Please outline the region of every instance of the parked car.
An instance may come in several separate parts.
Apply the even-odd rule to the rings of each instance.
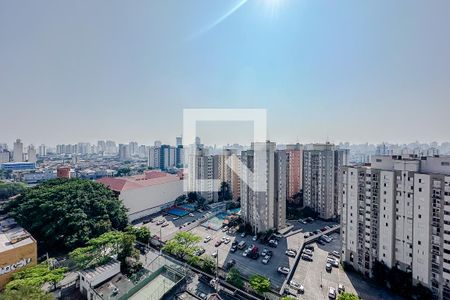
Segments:
[[[300,284],[293,280],[291,280],[289,284],[292,288],[298,289],[300,286]]]
[[[189,213],[190,218],[191,217],[194,217],[194,214],[193,213]]]
[[[199,256],[203,254],[204,252],[205,254],[205,249],[201,248],[197,250],[194,254],[197,256]]]
[[[231,243],[229,242],[231,241],[230,238],[227,237],[224,241],[225,244]]]
[[[331,252],[329,253],[337,258],[340,258],[340,255],[338,251],[333,251]]]
[[[242,237],[240,238],[244,238],[246,235],[245,231],[244,233],[243,231],[240,236]]]
[[[215,243],[215,247],[219,247],[222,243],[222,241],[220,240]]]
[[[232,242],[232,246],[236,246],[240,243],[236,240],[235,240]]]
[[[218,251],[217,250],[213,252],[211,256],[215,258],[217,257],[218,253]]]
[[[332,266],[337,268],[338,266],[339,268],[339,262],[334,258],[327,258],[327,262],[331,264]]]
[[[277,271],[280,273],[285,275],[289,274],[290,269],[287,267],[278,267]]]
[[[262,259],[262,263],[264,264],[268,264],[271,258],[271,256],[267,255]]]
[[[306,245],[304,248],[311,251],[314,251],[314,246],[312,245]]]
[[[241,250],[245,248],[246,244],[246,242],[244,241],[240,241],[237,247],[239,248],[237,249],[241,249]]]
[[[323,227],[327,230],[332,229],[330,228],[332,227],[328,226]]]
[[[264,248],[261,253],[261,256],[265,257],[266,256],[268,251],[270,251],[266,248]]]
[[[169,225],[169,223],[164,223],[160,226],[163,227],[165,227]]]
[[[304,238],[309,238],[312,234],[310,232],[306,232],[304,235]]]
[[[242,255],[245,257],[247,256],[250,251],[249,249],[246,249],[243,253]]]
[[[303,260],[308,261],[313,261],[313,260],[312,256],[306,255],[308,254],[303,254],[302,257]]]
[[[296,252],[291,250],[287,250],[286,249],[285,254],[290,257],[294,257],[296,256]]]
[[[344,285],[340,283],[338,286],[338,292],[341,293],[345,292],[345,286]]]
[[[329,291],[328,295],[329,299],[336,299],[336,292],[335,288],[331,287],[329,287]]]
[[[276,248],[278,246],[278,242],[275,240],[269,240],[268,245],[271,247]]]
[[[313,252],[312,251],[308,249],[304,249],[303,253],[309,255],[309,256],[313,256]]]
[[[332,265],[330,263],[326,263],[326,264],[325,268],[327,272],[331,272],[332,270]]]
[[[228,226],[224,226],[222,230],[222,232],[224,232],[228,231]]]
[[[230,252],[231,252],[233,253],[237,251],[237,246],[235,245],[230,248]]]
[[[209,236],[205,237],[206,238],[202,241],[205,243],[208,243],[212,238]]]
[[[252,240],[255,241],[257,241],[258,237],[256,234],[255,236],[253,236]]]
[[[320,230],[316,230],[315,229],[314,234],[320,234],[322,232]]]
[[[143,224],[148,224],[146,223],[152,222],[152,219],[145,219],[144,221],[143,219]]]
[[[226,269],[230,269],[232,267],[236,264],[236,261],[233,259],[229,259],[231,260],[227,261],[226,265]]]
[[[165,221],[166,220],[159,220],[156,222],[156,226],[157,224],[158,226],[163,224]]]

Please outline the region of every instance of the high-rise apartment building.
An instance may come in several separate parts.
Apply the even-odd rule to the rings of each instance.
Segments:
[[[340,215],[340,203],[342,203],[342,193],[340,193],[342,184],[342,172],[343,166],[347,164],[348,158],[348,150],[339,148],[332,144],[327,143],[325,144],[314,144],[311,149],[303,150],[303,189],[304,205],[309,207],[319,214],[319,217],[326,219],[334,218]]]
[[[263,232],[274,228],[278,229],[283,227],[285,223],[286,177],[286,158],[285,153],[276,156],[276,145],[272,142],[264,143],[252,143],[251,149],[241,153],[241,160],[243,165],[240,176],[241,176],[240,190],[241,200],[241,214],[245,222],[251,225],[255,232]],[[265,155],[259,155],[256,151],[265,151]]]
[[[43,144],[42,143],[39,147],[38,152],[40,157],[48,155],[47,154],[47,149],[45,145]]]
[[[218,199],[218,190],[219,186],[215,184],[215,179],[218,179],[218,156],[209,155],[208,150],[203,148],[195,148],[195,154],[193,153],[189,154],[188,159],[188,164],[187,185],[188,191],[199,193],[208,202],[216,202]]]
[[[135,156],[138,155],[138,148],[139,146],[137,142],[131,141],[133,142],[129,142],[129,148],[130,154],[131,156]]]
[[[28,148],[27,154],[28,158],[28,162],[31,162],[36,163],[37,159],[36,153],[36,149],[35,149],[34,145],[30,145]]]
[[[287,166],[286,174],[287,178],[287,198],[292,199],[298,194],[299,194],[303,187],[302,177],[303,171],[302,164],[303,166],[303,146],[299,144],[293,145],[287,145],[285,152],[286,152]]]
[[[233,200],[239,199],[240,195],[240,180],[239,176],[240,172],[240,168],[239,159],[237,155],[237,151],[233,149],[224,149],[222,154],[215,155],[218,163],[217,170],[218,173],[216,177],[222,182],[226,182],[228,184],[231,194]],[[236,172],[232,170],[236,170]]]
[[[18,139],[14,142],[13,149],[13,161],[16,162],[22,162],[23,160],[23,144],[20,139]]]
[[[129,145],[123,144],[119,144],[119,159],[122,160],[127,160],[131,158],[130,152],[129,149]]]
[[[438,299],[450,299],[450,156],[420,157],[413,155],[404,156],[373,156],[371,166],[345,167],[343,173],[343,199],[341,220],[342,226],[342,251],[344,261],[368,276],[373,276],[374,265],[379,262],[390,268],[398,268],[409,274],[415,284],[419,283],[431,289]]]
[[[6,163],[10,162],[10,152],[5,149],[4,149],[0,151],[0,163]]]

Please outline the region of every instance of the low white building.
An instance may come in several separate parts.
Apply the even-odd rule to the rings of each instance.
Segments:
[[[118,194],[119,199],[123,202],[128,211],[129,220],[131,222],[160,211],[165,208],[172,206],[176,198],[184,194],[183,185],[183,181],[180,176],[157,171],[146,171],[143,175],[139,175],[127,177],[108,177],[102,178],[96,181],[105,185]]]

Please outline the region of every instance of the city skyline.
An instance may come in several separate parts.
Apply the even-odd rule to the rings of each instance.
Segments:
[[[12,141],[19,137],[32,143],[56,144],[84,140],[92,141],[102,135],[118,141],[128,140],[130,136],[142,142],[160,139],[166,143],[182,131],[182,112],[184,108],[265,108],[268,112],[268,137],[281,142],[348,141],[352,143],[389,141],[402,143],[418,140],[443,142],[448,139],[449,120],[443,107],[448,103],[450,62],[446,58],[450,50],[448,19],[449,4],[446,0],[427,3],[420,1],[403,1],[376,3],[349,1],[337,3],[321,3],[309,1],[269,0],[261,1],[227,1],[221,2],[201,1],[189,2],[169,1],[121,5],[117,2],[83,2],[60,4],[47,1],[22,3],[6,2],[0,4],[0,66],[0,100],[3,112],[2,119],[9,129],[1,133],[0,140]]]

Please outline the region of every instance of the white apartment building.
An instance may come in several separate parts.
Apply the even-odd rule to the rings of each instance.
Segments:
[[[348,163],[348,150],[339,148],[332,144],[327,143],[325,144],[314,144],[311,149],[303,150],[303,187],[304,205],[309,207],[319,214],[319,217],[326,219],[334,218],[340,215],[340,209],[342,201],[342,195],[340,192],[342,184],[342,168]]]
[[[450,299],[450,156],[419,157],[411,155],[405,156],[373,156],[371,166],[345,167],[343,173],[343,198],[341,222],[342,226],[342,250],[344,261],[350,264],[357,270],[371,277],[375,260],[381,262],[389,268],[396,267],[410,274],[414,283],[419,283],[431,289],[439,299]]]
[[[215,184],[215,179],[218,179],[218,156],[209,155],[208,150],[203,148],[195,148],[196,153],[188,155],[188,161],[187,188],[189,192],[197,192],[210,203],[218,201],[218,196],[219,184]]]
[[[263,232],[273,228],[278,229],[285,226],[286,184],[286,154],[276,155],[276,145],[272,142],[264,143],[252,143],[251,150],[241,152],[242,165],[246,167],[241,169],[241,182],[240,186],[241,204],[241,214],[245,222],[249,223],[256,232]],[[260,191],[259,183],[261,179],[266,182],[265,191]],[[264,156],[255,155],[255,151],[265,151],[266,155]],[[252,183],[250,187],[246,182]],[[257,188],[252,190],[252,186]]]
[[[20,139],[17,139],[13,146],[13,162],[23,162],[23,144]]]

